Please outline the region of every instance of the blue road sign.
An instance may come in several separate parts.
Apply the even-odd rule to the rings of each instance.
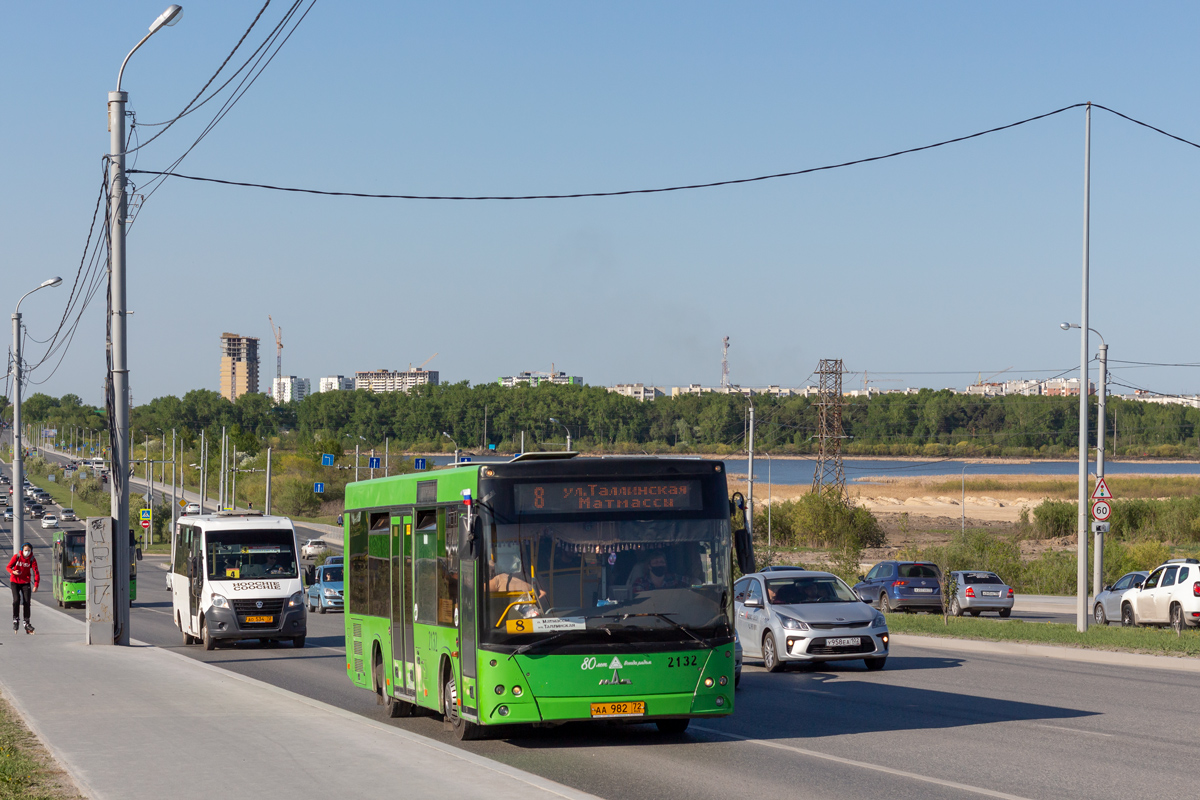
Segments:
[[[324,488],[325,484],[322,482],[314,482],[314,493],[324,493]]]
[[[496,444],[492,443],[488,443],[488,449],[494,451],[496,448]]]
[[[334,466],[335,459],[333,454],[322,454],[322,466]]]
[[[460,457],[459,462],[460,463],[468,463],[472,461],[471,457]]]
[[[381,468],[381,458],[377,457],[369,457],[369,462],[368,469],[377,469]]]
[[[414,458],[414,468],[417,470],[426,470],[426,458]]]

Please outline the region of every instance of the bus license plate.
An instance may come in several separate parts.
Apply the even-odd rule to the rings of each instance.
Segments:
[[[248,623],[273,623],[273,616],[248,616],[244,619]]]
[[[614,702],[590,703],[591,717],[622,717],[643,716],[645,712],[645,701],[628,701],[626,702]]]
[[[831,638],[826,640],[826,646],[831,647],[852,647],[861,645],[861,637],[846,637],[842,638]]]

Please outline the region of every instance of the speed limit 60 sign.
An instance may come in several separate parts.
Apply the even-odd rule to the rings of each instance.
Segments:
[[[1095,520],[1101,522],[1107,521],[1111,515],[1112,511],[1110,503],[1106,500],[1097,500],[1092,507],[1092,515]]]

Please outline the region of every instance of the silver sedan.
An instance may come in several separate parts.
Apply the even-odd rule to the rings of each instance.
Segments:
[[[1148,571],[1134,571],[1125,574],[1113,584],[1104,586],[1102,591],[1095,598],[1093,609],[1093,613],[1096,624],[1101,625],[1107,625],[1109,621],[1120,620],[1124,626],[1133,624],[1132,616],[1127,622],[1122,615],[1122,600],[1128,592],[1138,589],[1149,575]]]
[[[786,662],[808,662],[863,659],[870,670],[882,669],[887,659],[889,636],[885,616],[866,604],[837,576],[825,572],[776,569],[744,576],[734,586],[736,631],[747,659],[760,658],[769,672],[779,672]]]
[[[1007,585],[996,573],[988,571],[957,571],[950,573],[958,589],[951,600],[950,613],[956,616],[962,616],[965,611],[976,617],[983,611],[998,612],[1001,617],[1009,617],[1015,601],[1013,588]]]

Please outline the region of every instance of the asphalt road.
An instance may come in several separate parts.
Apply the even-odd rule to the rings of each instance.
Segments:
[[[882,672],[867,672],[861,662],[772,674],[748,664],[732,718],[694,723],[683,737],[662,737],[652,725],[571,725],[554,729],[520,729],[507,738],[462,744],[466,749],[608,798],[678,798],[783,797],[806,798],[886,797],[890,800],[980,797],[1123,799],[1137,795],[1194,796],[1192,766],[1200,753],[1190,734],[1191,710],[1200,706],[1200,681],[1190,674],[1025,658],[976,655],[955,657],[916,648],[897,647]],[[345,677],[342,614],[309,615],[308,648],[242,643],[208,652],[197,646],[183,646],[171,616],[162,557],[147,557],[139,567],[139,598],[130,617],[133,637],[454,745],[440,719],[428,716],[386,721],[371,693],[352,687]],[[34,523],[27,536],[49,574],[48,534]],[[297,745],[319,756],[319,731],[297,732]],[[38,599],[50,599],[47,579]]]

